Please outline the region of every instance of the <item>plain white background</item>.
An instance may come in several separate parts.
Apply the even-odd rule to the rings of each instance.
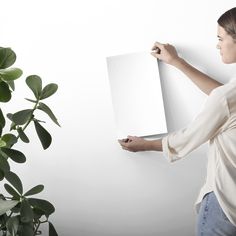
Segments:
[[[115,127],[105,58],[110,55],[149,50],[155,41],[173,43],[185,59],[220,82],[227,83],[234,72],[236,67],[222,64],[219,53],[216,49],[217,40],[216,33],[218,17],[229,8],[234,7],[235,1],[208,1],[204,0],[194,1],[184,0],[176,1],[142,0],[138,1],[120,0],[88,0],[84,1],[68,0],[39,0],[10,0],[1,2],[0,22],[1,20],[0,46],[12,48],[18,56],[15,65],[24,70],[24,75],[17,82],[14,97],[10,103],[1,105],[4,112],[12,112],[32,106],[23,99],[32,96],[24,81],[27,75],[36,74],[42,77],[44,84],[55,82],[60,86],[57,94],[45,101],[52,109],[58,118],[62,128],[56,127],[44,114],[38,113],[38,117],[48,122],[44,126],[53,134],[53,142],[49,150],[43,151],[32,126],[27,132],[32,142],[28,145],[20,143],[16,147],[27,155],[27,163],[19,165],[12,164],[12,169],[21,176],[26,190],[35,185],[41,183],[45,184],[45,191],[37,197],[44,197],[54,203],[56,211],[51,219],[57,228],[59,235],[74,236],[147,236],[194,235],[196,216],[193,206],[205,178],[207,157],[207,144],[202,146],[183,159],[173,164],[168,163],[160,152],[150,152],[130,153],[121,149],[116,139]],[[160,72],[169,130],[177,130],[188,124],[199,111],[204,103],[206,96],[180,72],[174,68],[160,63]]]

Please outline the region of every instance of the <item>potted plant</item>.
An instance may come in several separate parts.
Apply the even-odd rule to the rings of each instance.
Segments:
[[[41,224],[49,223],[49,236],[56,236],[57,233],[53,225],[49,220],[49,217],[55,210],[54,206],[47,200],[33,197],[35,195],[43,191],[44,187],[41,183],[26,191],[24,191],[22,182],[18,175],[11,169],[9,160],[13,161],[20,164],[26,162],[26,157],[21,151],[14,149],[14,145],[20,141],[27,143],[30,141],[25,131],[29,125],[34,124],[35,129],[43,148],[46,149],[51,145],[52,138],[49,132],[43,127],[42,122],[36,118],[35,111],[39,110],[49,116],[54,123],[60,126],[55,116],[51,110],[44,102],[45,99],[51,96],[57,91],[58,87],[56,83],[51,83],[43,87],[41,78],[36,75],[31,75],[26,78],[26,83],[33,93],[34,99],[25,98],[32,104],[31,108],[18,111],[14,113],[9,113],[5,114],[1,108],[1,103],[6,103],[10,101],[15,87],[14,81],[19,78],[23,73],[21,69],[11,67],[16,60],[16,53],[10,48],[6,48],[0,47],[0,181],[5,181],[4,187],[7,194],[0,193],[0,235],[7,236],[32,236],[41,234],[40,228]],[[7,132],[5,132],[7,124],[7,119],[9,119],[10,124]]]

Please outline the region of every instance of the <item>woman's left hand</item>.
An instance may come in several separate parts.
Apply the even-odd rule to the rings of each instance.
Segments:
[[[135,136],[127,136],[127,139],[118,140],[118,141],[124,150],[127,150],[132,152],[143,151],[147,151],[148,149],[148,143],[149,141],[139,137]]]

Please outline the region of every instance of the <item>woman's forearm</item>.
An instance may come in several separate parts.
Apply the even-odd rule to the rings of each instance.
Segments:
[[[201,72],[186,62],[184,59],[180,58],[179,59],[175,61],[172,65],[183,72],[185,75],[191,79],[193,83],[198,86],[200,90],[202,90],[205,94],[209,95],[212,90],[219,86],[223,85],[223,84],[213,79],[207,75]]]
[[[158,140],[153,140],[147,141],[146,146],[146,150],[149,151],[163,151],[162,146],[162,139],[156,139]]]

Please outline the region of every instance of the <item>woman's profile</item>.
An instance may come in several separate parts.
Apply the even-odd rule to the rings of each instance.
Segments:
[[[153,47],[152,55],[156,58],[179,69],[185,74],[205,93],[209,95],[203,108],[192,122],[188,126],[169,134],[161,139],[153,140],[146,140],[142,138],[134,136],[128,136],[127,139],[118,140],[123,149],[134,152],[141,151],[162,151],[169,162],[173,162],[182,158],[197,148],[204,143],[209,142],[208,160],[206,181],[200,191],[195,206],[198,214],[196,228],[196,236],[209,236],[217,235],[226,236],[236,236],[236,78],[230,78],[229,82],[225,84],[220,83],[207,75],[201,72],[189,64],[177,54],[175,47],[169,44],[164,44],[156,42]],[[218,20],[217,31],[218,42],[217,47],[219,50],[223,63],[228,64],[236,63],[236,6],[222,14]]]

